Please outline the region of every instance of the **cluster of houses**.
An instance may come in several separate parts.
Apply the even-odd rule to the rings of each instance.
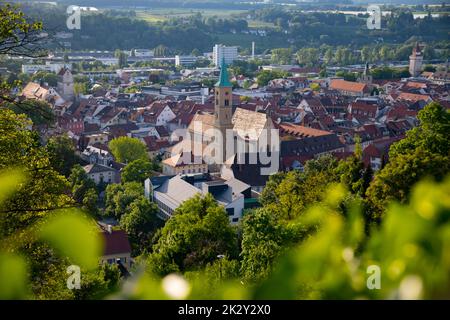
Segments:
[[[331,154],[342,160],[353,153],[357,137],[361,139],[364,163],[377,171],[388,158],[389,145],[403,138],[406,132],[417,125],[417,113],[433,100],[450,109],[450,75],[449,71],[424,72],[410,78],[393,80],[373,80],[368,66],[356,83],[338,78],[310,78],[305,73],[293,72],[293,76],[283,79],[273,79],[266,87],[232,91],[231,80],[243,82],[246,78],[238,75],[231,79],[223,62],[214,90],[202,90],[202,100],[168,90],[163,96],[160,92],[121,93],[116,88],[97,91],[90,95],[76,96],[73,91],[73,75],[65,66],[58,73],[58,84],[55,89],[42,84],[30,82],[23,88],[22,98],[46,101],[51,105],[57,117],[56,127],[46,130],[47,134],[69,134],[81,156],[86,162],[85,171],[97,183],[120,183],[121,170],[127,164],[117,163],[107,145],[112,139],[123,136],[138,138],[146,145],[149,157],[161,159],[162,173],[145,181],[145,195],[159,206],[161,219],[168,219],[182,202],[197,194],[210,193],[225,209],[232,223],[238,223],[247,209],[258,205],[258,197],[271,174],[261,175],[261,169],[265,166],[259,160],[255,163],[239,162],[235,153],[227,157],[224,150],[220,163],[211,163],[202,153],[209,144],[200,141],[199,153],[195,153],[195,140],[181,140],[174,133],[181,129],[190,133],[192,137],[208,134],[206,129],[214,128],[222,132],[229,130],[244,137],[247,142],[260,139],[259,134],[264,130],[277,130],[279,141],[267,143],[267,149],[279,164],[275,171],[302,170],[306,162],[325,154]],[[413,68],[417,69],[417,58],[414,56]],[[249,150],[244,152],[244,157],[252,156]],[[122,253],[125,265],[129,257]],[[198,128],[194,123],[202,123],[202,128]],[[115,239],[124,249],[125,244]],[[311,83],[319,84],[313,90]]]

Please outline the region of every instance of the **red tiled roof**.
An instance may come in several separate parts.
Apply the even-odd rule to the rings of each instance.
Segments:
[[[128,238],[128,236],[125,231],[121,230],[114,230],[110,233],[106,231],[102,232],[102,235],[105,241],[104,255],[112,255],[122,253],[131,253],[131,247]]]
[[[360,93],[365,91],[367,89],[367,85],[363,83],[354,82],[337,79],[333,79],[335,80],[331,80],[330,87],[332,89],[336,90],[352,92],[356,92]]]
[[[424,101],[428,101],[430,98],[431,97],[427,95],[417,94],[402,92],[398,97],[398,99],[403,100],[405,100],[414,101],[414,102],[423,100]]]
[[[378,108],[378,106],[374,104],[367,103],[359,101],[355,101],[351,103],[352,110],[355,109],[362,110],[370,112],[376,112],[376,111]]]
[[[326,135],[332,134],[331,133],[327,131],[319,130],[290,123],[281,123],[279,126],[281,133],[288,135],[305,138],[306,137],[314,137]]]
[[[427,84],[426,83],[416,82],[408,81],[410,82],[407,82],[405,86],[407,87],[419,89],[423,89],[427,87]]]

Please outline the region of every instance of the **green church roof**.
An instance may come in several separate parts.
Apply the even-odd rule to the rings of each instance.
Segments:
[[[227,68],[227,66],[225,63],[224,58],[221,63],[219,81],[214,85],[217,87],[232,87],[232,85],[229,79]]]

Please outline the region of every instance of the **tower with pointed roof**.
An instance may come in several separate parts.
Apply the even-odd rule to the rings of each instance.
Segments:
[[[223,139],[223,159],[225,159],[226,134],[228,130],[233,130],[232,117],[233,112],[232,109],[232,85],[229,79],[227,67],[224,60],[222,60],[219,79],[215,85],[214,96],[215,102],[214,123],[216,128],[221,132]]]
[[[362,75],[358,78],[358,82],[361,82],[369,85],[372,84],[373,79],[371,75],[370,74],[370,69],[369,64],[370,63],[366,62],[364,71]]]
[[[409,58],[410,59],[409,68],[409,73],[410,73],[412,77],[414,77],[418,76],[422,72],[423,54],[420,47],[418,41],[413,49],[412,54]]]
[[[66,100],[72,100],[74,97],[74,83],[73,76],[69,68],[63,67],[58,73],[57,90],[60,95]]]

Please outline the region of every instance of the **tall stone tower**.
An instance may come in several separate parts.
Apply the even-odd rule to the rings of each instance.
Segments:
[[[226,159],[226,144],[227,130],[233,130],[232,117],[233,112],[232,109],[232,85],[229,79],[227,68],[224,60],[222,60],[219,79],[215,86],[215,101],[214,124],[215,128],[221,133],[223,138],[222,149],[222,160],[225,161]]]
[[[57,90],[60,95],[66,100],[73,100],[74,96],[74,83],[73,76],[71,72],[68,68],[64,67],[59,71],[58,75]]]
[[[421,50],[418,41],[413,49],[412,54],[409,58],[410,60],[409,68],[409,72],[413,78],[421,74],[422,68],[423,58],[423,54]]]
[[[372,80],[373,81],[371,74],[370,76],[370,71],[369,64],[367,61],[366,63],[364,72],[358,80],[358,82],[361,82],[367,84],[372,84]]]

